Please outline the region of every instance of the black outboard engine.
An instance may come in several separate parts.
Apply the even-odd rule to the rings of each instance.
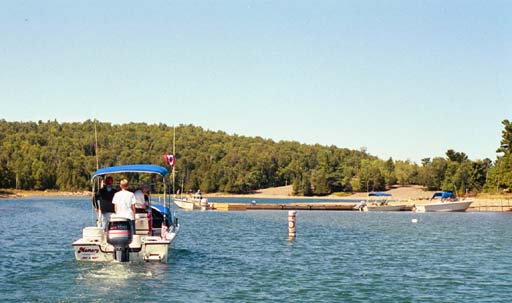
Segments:
[[[107,238],[107,242],[115,247],[114,254],[114,260],[121,262],[129,262],[129,244],[132,242],[133,234],[131,226],[130,219],[122,217],[111,217],[108,225]]]

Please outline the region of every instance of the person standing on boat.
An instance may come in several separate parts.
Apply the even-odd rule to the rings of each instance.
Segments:
[[[149,198],[148,196],[149,190],[149,186],[145,184],[143,184],[140,189],[134,192],[134,193],[136,200],[136,206],[135,204],[136,209],[136,213],[145,213],[147,209],[148,205]]]
[[[107,177],[104,182],[104,186],[99,190],[99,207],[101,214],[101,227],[105,230],[112,214],[115,212],[114,206],[112,202],[116,191],[113,187],[113,177]]]
[[[194,198],[199,199],[203,198],[202,197],[201,191],[202,190],[198,189],[194,196]]]
[[[116,215],[130,219],[131,226],[132,228],[132,232],[135,232],[135,223],[134,225],[135,216],[134,215],[136,210],[135,209],[136,199],[134,193],[128,190],[129,183],[127,179],[121,179],[120,184],[121,190],[114,194],[112,204],[113,202]]]

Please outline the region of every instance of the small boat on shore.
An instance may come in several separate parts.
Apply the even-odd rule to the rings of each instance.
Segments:
[[[213,208],[211,204],[209,204],[207,199],[203,197],[202,196],[200,192],[197,192],[197,193],[191,196],[175,196],[173,199],[174,202],[179,208],[187,210],[206,210],[211,209]]]
[[[406,209],[406,205],[397,205],[393,204],[393,205],[389,204],[388,198],[392,196],[390,193],[377,192],[373,192],[368,194],[369,199],[362,201],[355,206],[354,205],[354,209],[357,209],[361,211],[402,211]]]
[[[156,181],[159,176],[163,187],[163,204],[151,204],[151,198],[149,198],[148,205],[143,213],[136,212],[134,229],[129,218],[113,215],[109,219],[104,230],[99,224],[101,217],[100,211],[95,212],[96,221],[94,226],[84,227],[82,237],[72,244],[76,260],[83,261],[116,261],[120,262],[135,261],[155,261],[166,263],[169,249],[180,228],[177,217],[170,211],[171,197],[167,192],[170,188],[167,179],[169,172],[166,168],[155,165],[137,164],[110,167],[99,169],[92,176],[92,183],[93,205],[98,194],[100,181],[105,179],[107,175],[111,176],[117,174],[123,177],[130,176],[134,174],[153,174]]]
[[[413,208],[415,212],[465,212],[470,206],[473,202],[473,199],[464,199],[460,200],[451,192],[435,192],[430,201],[430,203],[421,205],[415,205]]]

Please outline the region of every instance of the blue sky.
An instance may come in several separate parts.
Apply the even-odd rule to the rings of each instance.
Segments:
[[[57,120],[61,122],[95,119],[115,123],[138,122],[174,124],[190,124],[234,134],[358,149],[362,147],[380,158],[419,161],[426,157],[444,156],[447,149],[465,152],[472,159],[495,158],[504,119],[512,119],[512,48],[512,1],[238,1],[1,1],[0,6],[0,92],[1,118],[10,121]]]

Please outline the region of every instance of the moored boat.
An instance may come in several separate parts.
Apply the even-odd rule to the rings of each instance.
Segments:
[[[128,218],[114,215],[110,217],[105,229],[97,225],[85,227],[82,233],[82,237],[72,244],[75,254],[75,259],[82,261],[155,261],[166,263],[169,249],[179,230],[178,218],[170,210],[171,198],[168,193],[169,187],[168,177],[169,171],[165,168],[155,165],[137,164],[110,167],[99,169],[94,173],[91,180],[93,184],[93,202],[98,191],[100,182],[108,175],[118,174],[122,176],[137,174],[150,174],[160,177],[160,183],[163,187],[163,204],[151,204],[151,198],[149,198],[148,206],[144,212],[135,214],[135,225],[133,229]],[[101,213],[96,212],[96,222],[100,222]]]
[[[463,212],[467,210],[473,202],[473,199],[464,199],[460,200],[451,192],[435,192],[430,201],[430,203],[421,205],[414,205],[414,212]]]
[[[361,211],[402,211],[406,209],[406,205],[389,204],[388,198],[392,196],[390,193],[377,192],[373,192],[368,194],[368,199],[357,204],[354,208]]]
[[[202,196],[199,191],[197,193],[191,196],[175,196],[173,199],[174,203],[179,207],[186,210],[206,210],[211,209],[213,208],[212,204],[208,203],[208,202],[207,198],[202,197]]]
[[[401,211],[405,210],[406,206],[404,205],[391,205],[387,204],[385,205],[378,205],[374,206],[370,205],[367,205],[363,211]]]

